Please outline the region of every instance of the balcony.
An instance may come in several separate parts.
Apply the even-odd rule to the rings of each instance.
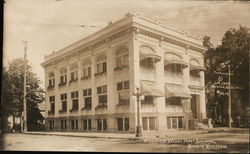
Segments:
[[[119,113],[124,113],[129,112],[129,108],[130,104],[128,103],[120,103],[116,105],[116,112]]]
[[[89,76],[85,76],[81,77],[81,80],[87,80],[91,78],[90,74]]]
[[[60,111],[58,112],[62,114],[67,112],[67,110],[58,110]]]
[[[156,108],[157,106],[156,105],[152,103],[153,104],[141,104],[141,112],[156,112]]]
[[[69,82],[69,84],[73,83],[78,81],[78,78],[74,79],[71,79]]]
[[[119,66],[115,68],[114,67],[114,71],[120,71],[126,68],[130,68],[129,67],[128,65],[122,65],[124,66]]]
[[[181,72],[174,72],[166,71],[165,74],[165,82],[169,83],[182,84],[183,84],[184,80],[183,82],[183,73]]]
[[[58,84],[59,88],[60,88],[66,85],[68,83],[64,82],[62,83],[60,83]]]
[[[88,111],[86,110],[91,110],[92,108],[92,106],[86,106],[82,108],[81,111],[85,110]]]
[[[48,110],[48,115],[54,115],[55,113],[55,111],[51,110],[49,112]]]
[[[49,85],[47,88],[48,91],[53,90],[54,90],[54,86]]]
[[[155,69],[146,69],[141,67],[140,70],[140,78],[143,80],[155,81],[156,77],[156,73]]]
[[[98,72],[94,74],[95,77],[104,75],[105,74],[107,73],[105,72]]]
[[[78,112],[78,108],[73,108],[69,110],[70,113],[74,113]]]
[[[194,76],[190,75],[190,84],[193,85],[201,85],[201,81],[200,76]]]

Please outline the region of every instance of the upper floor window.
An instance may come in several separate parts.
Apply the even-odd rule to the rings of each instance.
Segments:
[[[65,85],[67,82],[67,70],[68,69],[64,68],[60,70],[60,81],[59,86]]]
[[[62,108],[61,108],[60,112],[66,112],[67,110],[67,93],[63,93],[65,94],[61,94],[61,104]]]
[[[128,105],[129,103],[130,98],[129,95],[129,81],[125,81],[123,82],[118,82],[117,85],[118,97],[119,101],[118,105]]]
[[[49,99],[50,105],[50,109],[49,114],[54,114],[55,112],[55,96],[50,96]]]
[[[183,71],[183,65],[179,64],[170,64],[165,66],[165,70],[168,72],[175,73],[181,73],[182,75]]]
[[[118,69],[120,69],[129,65],[129,56],[128,49],[125,47],[121,47],[119,48],[115,51],[116,55],[116,66],[115,70]]]
[[[78,91],[73,91],[75,92],[71,92],[72,106],[71,112],[74,111],[78,111],[78,106],[79,108],[78,101]]]
[[[77,81],[78,79],[78,65],[76,64],[72,64],[70,67],[70,82]]]
[[[84,104],[84,108],[82,109],[91,109],[92,107],[92,91],[90,87],[89,89],[85,89],[83,90]]]
[[[155,68],[155,59],[153,58],[146,58],[140,61],[140,66],[145,69],[154,70]]]
[[[107,72],[107,64],[106,59],[107,59],[106,55],[102,54],[98,56],[96,62],[97,60],[96,65],[96,71],[95,75],[100,75]]]
[[[81,78],[82,79],[86,79],[91,77],[91,60],[89,59],[85,59],[82,63]]]
[[[55,77],[54,72],[50,72],[49,75],[49,82],[48,89],[53,88],[55,85]]]
[[[154,96],[153,96],[147,95],[149,96],[145,96],[144,100],[141,101],[141,104],[144,105],[153,105],[154,103]]]
[[[97,108],[100,108],[98,107],[103,108],[103,107],[107,108],[107,85],[103,85],[105,86],[101,86],[97,87],[98,102],[98,104]]]

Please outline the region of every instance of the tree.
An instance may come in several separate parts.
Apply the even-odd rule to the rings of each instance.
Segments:
[[[250,41],[250,37],[249,28],[245,27],[239,26],[239,29],[232,28],[227,31],[222,39],[222,44],[214,48],[210,42],[210,37],[204,37],[203,42],[204,46],[208,47],[208,51],[204,54],[206,69],[207,69],[206,74],[206,81],[205,81],[208,93],[207,96],[208,103],[207,104],[209,116],[211,117],[213,110],[213,105],[217,100],[221,103],[219,107],[221,114],[224,118],[227,118],[227,98],[220,96],[216,96],[216,91],[215,93],[214,89],[210,87],[215,83],[217,79],[216,75],[214,75],[213,71],[224,72],[228,72],[226,65],[230,65],[233,74],[231,78],[231,85],[240,87],[244,88],[240,92],[242,99],[242,104],[236,104],[237,101],[232,102],[232,108],[236,108],[232,112],[233,116],[242,115],[248,111],[246,110],[249,106],[249,99],[248,101],[249,93],[249,83],[248,85],[249,77],[249,61]]]
[[[24,76],[24,66],[25,62],[24,59],[15,59],[10,62],[8,66],[8,70],[4,71],[3,76],[4,83],[3,86],[2,101],[6,110],[4,110],[6,116],[12,115],[14,117],[20,116],[22,111],[23,111],[23,94],[24,90],[23,86]],[[27,74],[26,78],[27,91],[26,99],[27,105],[27,122],[28,130],[35,130],[38,125],[38,120],[43,120],[43,118],[39,111],[38,106],[38,104],[42,103],[44,100],[44,91],[40,86],[40,81],[36,75],[36,74],[32,72],[32,68],[31,67],[28,63],[28,61],[26,61],[26,70]]]

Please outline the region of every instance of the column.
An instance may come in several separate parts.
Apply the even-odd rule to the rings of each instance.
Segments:
[[[92,107],[91,111],[92,115],[95,115],[95,107],[96,107],[98,103],[96,88],[95,78],[94,73],[95,75],[95,70],[96,62],[95,57],[92,50],[91,52],[90,50],[91,54],[91,81],[92,97]],[[96,131],[97,129],[96,124],[96,120],[95,116],[93,116],[92,123],[91,121],[93,128],[92,126],[93,131]]]
[[[160,87],[161,91],[165,92],[165,81],[164,64],[164,51],[161,44],[162,43],[160,39],[159,42],[159,46],[157,51],[155,52],[158,54],[162,57],[160,63],[159,61],[156,65],[156,83],[158,87],[159,89]],[[166,117],[164,113],[165,113],[166,109],[165,101],[165,97],[164,96],[162,97],[156,97],[156,110],[158,113],[158,118],[155,120],[158,120],[158,131],[163,131],[167,128],[166,121]]]

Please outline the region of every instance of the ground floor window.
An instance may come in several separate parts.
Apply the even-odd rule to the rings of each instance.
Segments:
[[[107,119],[97,119],[97,130],[100,131],[107,131]]]
[[[183,128],[183,117],[167,117],[167,125],[168,129],[176,129]]]
[[[65,120],[61,120],[61,130],[66,130],[67,126],[67,121]]]
[[[143,130],[147,130],[145,131],[152,130],[156,130],[156,118],[154,117],[143,117],[142,120]]]
[[[88,131],[92,130],[91,129],[91,119],[84,119],[83,122],[83,130]]]
[[[49,129],[52,129],[50,130],[54,129],[54,120],[49,120]]]
[[[117,127],[118,131],[128,131],[129,129],[129,118],[117,118]]]
[[[78,128],[78,120],[71,120],[71,129],[73,130],[77,130]]]

